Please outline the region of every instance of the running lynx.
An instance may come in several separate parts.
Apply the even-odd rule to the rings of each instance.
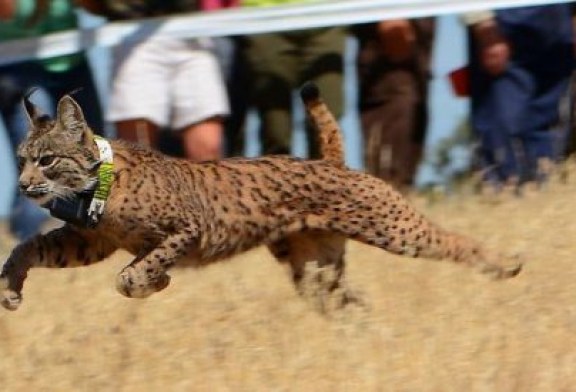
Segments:
[[[89,220],[70,218],[66,225],[45,235],[39,235],[17,246],[4,265],[0,278],[3,307],[14,310],[21,304],[23,283],[32,267],[64,268],[88,265],[102,261],[118,249],[125,249],[134,255],[134,260],[119,273],[115,287],[125,296],[143,298],[167,287],[170,281],[168,270],[184,258],[191,258],[198,265],[217,261],[260,245],[267,245],[275,256],[290,264],[297,288],[305,277],[307,263],[333,266],[336,272],[324,283],[329,291],[339,288],[343,274],[344,239],[349,238],[401,255],[450,260],[473,267],[496,278],[512,277],[520,271],[522,265],[515,260],[489,252],[473,240],[441,229],[424,218],[397,192],[382,180],[361,172],[347,169],[343,163],[342,137],[337,123],[321,99],[315,85],[307,84],[301,91],[310,119],[317,126],[321,145],[322,160],[306,160],[285,156],[267,156],[254,159],[238,158],[198,163],[168,157],[144,147],[117,140],[96,140],[78,104],[68,95],[59,101],[55,120],[43,114],[25,97],[25,106],[31,125],[29,135],[18,151],[20,166],[19,187],[28,197],[56,212],[55,202],[85,198],[90,206],[80,210]],[[351,298],[344,294],[342,304]],[[101,203],[94,207],[97,198]]]

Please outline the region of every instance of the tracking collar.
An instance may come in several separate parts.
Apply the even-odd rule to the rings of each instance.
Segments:
[[[113,165],[113,152],[109,142],[104,138],[95,135],[95,141],[98,147],[101,163],[98,169],[98,183],[88,210],[88,217],[95,227],[103,214],[113,180],[114,180]]]
[[[106,204],[114,178],[113,165],[113,152],[109,142],[106,139],[99,136],[94,136],[94,141],[98,147],[100,164],[97,173],[97,181],[94,186],[80,192],[75,193],[72,197],[60,198],[56,198],[49,202],[46,206],[49,210],[51,215],[66,222],[83,227],[94,228],[100,220],[104,212]]]

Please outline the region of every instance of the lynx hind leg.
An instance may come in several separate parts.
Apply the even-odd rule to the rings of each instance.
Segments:
[[[519,274],[523,267],[523,263],[519,255],[515,256],[507,256],[498,252],[492,252],[476,241],[470,238],[456,233],[448,232],[438,228],[430,228],[428,232],[433,244],[427,249],[423,249],[421,256],[439,259],[447,259],[469,267],[495,280],[511,278]]]
[[[329,211],[318,223],[313,221],[309,227],[320,227],[323,223],[330,229],[348,237],[370,245],[378,247],[395,254],[413,257],[422,257],[439,260],[448,260],[465,265],[497,279],[510,278],[521,272],[522,263],[519,259],[504,257],[489,251],[471,238],[444,230],[430,221],[412,207],[405,198],[381,180],[361,174],[354,173],[356,183],[371,192],[366,192],[338,208],[346,211],[350,218],[342,219],[342,213]]]
[[[345,268],[344,259],[346,238],[341,235],[318,231],[311,231],[292,234],[288,237],[269,246],[270,251],[282,262],[288,263],[290,267],[293,281],[300,295],[319,312],[327,314],[333,311],[341,309],[350,305],[364,305],[357,293],[353,293],[347,286],[344,277]]]
[[[519,274],[524,264],[518,255],[510,257],[486,250],[482,245],[470,238],[456,233],[449,232],[435,226],[421,218],[420,224],[412,227],[400,229],[383,237],[368,231],[361,234],[363,238],[356,238],[363,242],[380,247],[395,254],[413,257],[422,257],[439,260],[448,260],[471,268],[494,279],[502,279],[511,278]]]

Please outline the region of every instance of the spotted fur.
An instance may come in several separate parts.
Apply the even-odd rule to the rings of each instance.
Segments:
[[[489,252],[473,240],[441,229],[423,217],[401,195],[382,180],[344,167],[341,135],[337,123],[316,92],[304,91],[303,97],[312,120],[318,126],[324,160],[305,160],[284,156],[267,156],[255,159],[237,158],[211,162],[197,163],[171,158],[146,148],[121,141],[111,141],[114,154],[115,176],[105,213],[95,229],[85,229],[68,224],[45,235],[39,235],[16,247],[4,265],[0,278],[3,306],[15,310],[20,303],[23,284],[29,270],[34,267],[64,268],[89,265],[103,260],[120,248],[134,254],[134,260],[119,273],[116,286],[124,296],[142,298],[165,288],[171,280],[166,271],[186,257],[198,265],[218,261],[260,245],[268,245],[274,255],[291,266],[295,284],[300,288],[311,263],[335,270],[323,283],[329,292],[342,287],[344,240],[350,238],[400,255],[450,260],[476,268],[497,278],[512,277],[520,271],[520,264]],[[18,152],[21,168],[20,187],[26,195],[43,204],[58,196],[66,196],[94,185],[99,159],[92,132],[85,122],[81,109],[69,95],[60,99],[55,120],[43,115],[28,101],[26,105],[32,129]],[[352,297],[344,287],[341,303],[347,303]]]

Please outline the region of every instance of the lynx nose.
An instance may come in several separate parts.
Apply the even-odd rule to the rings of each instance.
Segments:
[[[31,183],[29,181],[21,180],[19,182],[19,187],[21,191],[25,192],[31,185]]]

